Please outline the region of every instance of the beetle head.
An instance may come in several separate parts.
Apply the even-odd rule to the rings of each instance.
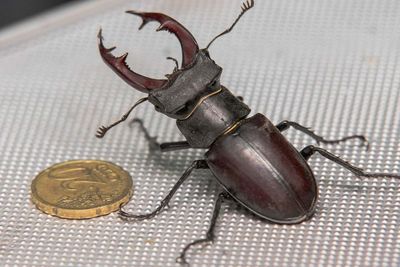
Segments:
[[[133,71],[126,62],[127,53],[117,58],[111,53],[116,47],[106,48],[103,43],[102,30],[98,33],[99,43],[99,51],[105,63],[125,81],[134,88],[138,90],[149,94],[149,101],[154,104],[157,110],[173,118],[181,118],[187,115],[190,110],[191,104],[195,104],[197,99],[211,90],[219,89],[219,79],[222,68],[216,65],[209,55],[206,49],[200,50],[195,39],[187,29],[174,19],[166,15],[158,13],[144,13],[133,11],[127,11],[127,13],[136,15],[141,17],[143,21],[139,29],[142,29],[149,21],[158,21],[160,24],[156,31],[166,30],[174,34],[178,39],[181,45],[182,51],[182,61],[180,69],[176,68],[172,74],[166,74],[167,79],[155,79],[143,76]]]
[[[247,0],[242,7],[242,12],[231,27],[214,38],[205,49],[200,50],[195,39],[187,29],[174,19],[166,15],[159,13],[152,13],[132,11],[127,11],[127,13],[142,17],[142,23],[138,30],[143,28],[149,21],[158,21],[160,24],[156,31],[164,30],[174,34],[178,39],[181,45],[182,51],[182,63],[180,69],[176,68],[172,74],[165,75],[167,79],[154,79],[138,74],[131,69],[126,62],[127,53],[117,58],[111,53],[116,47],[106,48],[103,43],[102,31],[100,30],[98,35],[99,43],[99,51],[105,63],[125,81],[137,90],[150,94],[148,100],[155,105],[157,110],[173,118],[182,119],[188,116],[198,102],[203,98],[220,90],[220,77],[222,70],[209,56],[208,49],[212,42],[221,36],[231,31],[234,26],[245,12],[254,6],[254,0]]]

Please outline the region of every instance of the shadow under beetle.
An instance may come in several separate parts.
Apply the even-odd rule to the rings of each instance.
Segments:
[[[180,42],[182,49],[182,65],[179,69],[177,59],[167,58],[175,61],[176,66],[172,74],[166,75],[166,79],[154,79],[143,76],[130,69],[126,62],[127,54],[119,57],[113,56],[111,52],[114,48],[104,48],[101,29],[98,36],[100,53],[106,64],[131,86],[140,91],[149,94],[133,105],[129,111],[118,121],[107,127],[102,126],[96,136],[102,138],[109,129],[126,120],[133,109],[147,100],[154,105],[156,110],[176,120],[177,125],[187,141],[158,144],[148,133],[139,119],[135,119],[140,125],[152,147],[158,147],[162,152],[191,148],[208,148],[204,159],[194,161],[187,169],[158,207],[150,214],[137,215],[128,213],[120,209],[119,214],[122,218],[138,220],[152,218],[166,207],[174,194],[194,169],[210,169],[224,190],[217,198],[209,229],[204,239],[197,240],[185,246],[177,260],[182,263],[186,263],[185,254],[192,245],[213,241],[215,224],[219,213],[222,201],[227,198],[231,198],[258,216],[272,222],[284,224],[295,224],[310,219],[315,210],[318,194],[316,181],[307,161],[315,152],[339,164],[358,176],[371,177],[389,177],[400,178],[399,174],[367,173],[323,149],[310,145],[298,152],[280,132],[292,127],[312,137],[318,143],[328,143],[333,144],[352,139],[358,139],[368,146],[365,136],[355,135],[336,140],[327,140],[295,122],[287,121],[274,125],[261,113],[247,119],[250,109],[240,98],[234,95],[220,83],[222,68],[211,59],[208,50],[211,44],[219,37],[231,31],[242,16],[255,5],[253,0],[249,0],[242,5],[242,11],[230,28],[215,37],[205,49],[200,49],[191,33],[178,22],[166,15],[159,13],[145,13],[134,11],[127,11],[127,13],[139,16],[143,21],[139,29],[143,28],[149,21],[156,21],[161,24],[157,31],[165,30],[174,34]]]

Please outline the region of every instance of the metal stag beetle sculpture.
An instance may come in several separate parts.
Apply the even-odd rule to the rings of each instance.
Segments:
[[[318,196],[317,184],[307,160],[316,152],[347,169],[357,176],[372,177],[400,177],[394,174],[374,173],[367,173],[343,160],[322,148],[310,145],[299,151],[280,133],[292,127],[310,136],[318,143],[334,144],[351,139],[358,139],[368,146],[365,136],[355,135],[336,140],[326,140],[298,123],[286,120],[276,125],[272,124],[264,115],[260,114],[247,118],[250,108],[220,83],[222,68],[211,59],[208,50],[211,44],[219,37],[230,32],[242,16],[255,5],[253,0],[249,0],[242,5],[242,11],[231,27],[214,38],[205,49],[200,49],[191,33],[178,22],[169,16],[159,13],[148,13],[133,11],[126,12],[141,17],[143,21],[140,30],[150,21],[158,21],[161,25],[156,31],[165,30],[174,34],[180,42],[182,49],[182,68],[176,67],[172,74],[166,75],[166,79],[154,79],[143,76],[130,69],[125,60],[128,54],[118,57],[113,56],[111,52],[114,48],[104,48],[101,29],[99,33],[99,48],[101,56],[107,65],[132,87],[149,95],[136,102],[120,120],[107,127],[101,127],[96,136],[102,138],[108,130],[126,119],[134,108],[147,100],[154,105],[156,110],[176,120],[177,125],[187,141],[158,144],[148,133],[141,120],[135,119],[140,125],[152,147],[158,147],[162,152],[191,148],[199,148],[208,149],[203,159],[193,161],[169,193],[152,213],[140,215],[130,214],[121,209],[119,213],[122,218],[140,220],[152,218],[166,207],[177,190],[190,175],[194,169],[210,169],[223,189],[216,201],[209,229],[204,239],[197,240],[185,246],[178,259],[180,263],[186,263],[185,254],[192,245],[213,241],[215,224],[223,201],[229,197],[256,215],[269,221],[282,224],[295,224],[310,219],[314,213]]]

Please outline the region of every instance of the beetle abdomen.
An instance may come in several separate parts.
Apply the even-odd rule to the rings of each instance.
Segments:
[[[280,223],[298,223],[310,217],[314,211],[317,195],[317,188],[315,179],[312,172],[307,163],[299,153],[267,118],[261,114],[257,114],[246,120],[234,133],[223,136],[214,143],[206,154],[207,163],[221,185],[240,203],[256,214],[266,219]]]

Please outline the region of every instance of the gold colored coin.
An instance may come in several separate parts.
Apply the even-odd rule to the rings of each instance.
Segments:
[[[95,160],[78,160],[74,161],[68,161],[51,166],[37,175],[33,181],[31,187],[31,195],[33,203],[42,211],[48,214],[63,218],[74,219],[86,219],[108,214],[119,209],[119,207],[129,201],[133,191],[132,187],[133,185],[130,175],[120,167],[110,162]]]

